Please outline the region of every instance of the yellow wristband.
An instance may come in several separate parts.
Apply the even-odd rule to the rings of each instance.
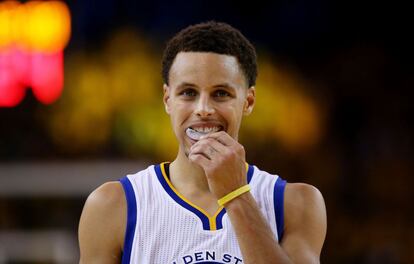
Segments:
[[[231,192],[218,200],[218,202],[219,206],[222,206],[228,202],[241,195],[251,190],[249,184],[247,184]]]

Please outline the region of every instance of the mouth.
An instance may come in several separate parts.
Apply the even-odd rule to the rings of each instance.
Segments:
[[[189,138],[196,141],[200,140],[201,137],[208,134],[224,130],[224,127],[220,125],[216,126],[197,126],[189,127],[186,129],[186,133]]]

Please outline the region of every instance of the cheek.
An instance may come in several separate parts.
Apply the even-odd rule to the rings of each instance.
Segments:
[[[170,115],[171,119],[171,120],[175,126],[177,126],[183,123],[188,117],[191,113],[191,107],[186,104],[182,103],[178,104],[175,104],[171,109]]]
[[[225,119],[227,120],[229,128],[232,127],[230,128],[238,129],[242,116],[243,111],[242,108],[237,106],[230,106],[226,108],[224,112],[225,114]]]
[[[238,99],[231,107],[232,109],[231,110],[235,116],[242,116],[244,108],[244,101],[240,99]]]

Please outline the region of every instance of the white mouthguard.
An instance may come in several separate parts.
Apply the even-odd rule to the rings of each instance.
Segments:
[[[187,136],[188,136],[192,139],[197,141],[200,140],[201,136],[209,134],[205,132],[201,132],[195,131],[195,130],[191,128],[187,128],[186,131]]]

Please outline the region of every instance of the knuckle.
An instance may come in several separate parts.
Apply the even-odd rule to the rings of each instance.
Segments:
[[[197,144],[197,149],[199,149],[203,148],[208,145],[207,140],[202,140],[204,141],[198,141]]]
[[[191,152],[193,153],[198,151],[199,150],[199,146],[195,146],[195,145],[191,148]]]
[[[224,160],[231,160],[235,155],[235,153],[233,149],[230,149],[224,153],[223,152],[223,156],[222,156]]]
[[[236,148],[236,152],[239,154],[244,154],[245,153],[245,149],[243,145],[239,144],[238,144]]]

